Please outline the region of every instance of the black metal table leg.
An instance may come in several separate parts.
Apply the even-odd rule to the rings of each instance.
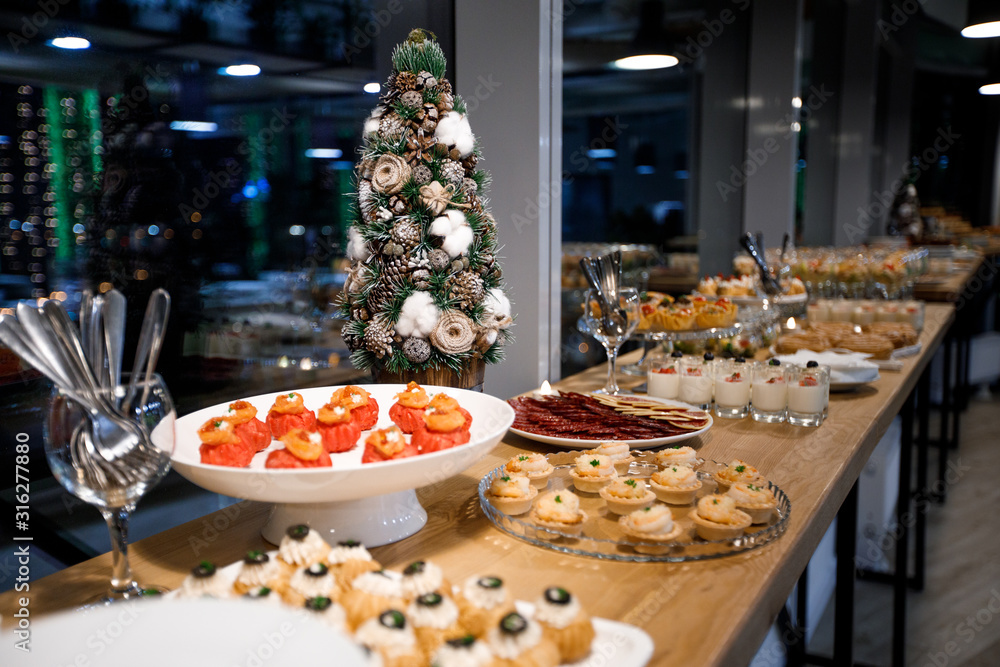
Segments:
[[[854,598],[855,578],[855,565],[858,495],[858,483],[856,479],[837,515],[836,544],[836,575],[833,666],[853,667]]]
[[[949,433],[949,421],[952,415],[952,404],[954,400],[953,393],[955,389],[952,383],[951,371],[953,335],[949,332],[942,345],[943,349],[943,372],[940,435],[937,445],[939,450],[938,465],[938,482],[935,498],[940,504],[945,502],[947,493],[945,476],[948,460],[948,450],[950,442]]]
[[[917,512],[915,530],[914,574],[910,584],[917,591],[923,591],[925,581],[926,555],[927,512],[930,495],[928,484],[929,424],[930,400],[930,365],[921,374],[917,384],[918,426],[918,433],[916,441],[917,451]]]
[[[910,512],[911,496],[912,452],[913,443],[914,393],[910,393],[901,410],[902,426],[900,466],[899,473],[899,492],[896,511],[896,543],[895,568],[893,586],[893,613],[892,666],[905,667],[906,627],[906,601],[908,589],[909,524],[913,520]]]

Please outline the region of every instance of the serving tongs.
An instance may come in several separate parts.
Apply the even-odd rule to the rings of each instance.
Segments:
[[[758,267],[760,274],[762,287],[765,293],[770,296],[776,296],[782,294],[782,288],[778,282],[771,273],[764,255],[762,239],[762,235],[758,235],[758,239],[755,241],[754,237],[749,231],[740,239],[742,245],[754,260]]]

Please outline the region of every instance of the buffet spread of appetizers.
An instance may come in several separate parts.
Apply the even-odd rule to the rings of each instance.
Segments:
[[[306,525],[293,525],[287,529],[276,551],[249,550],[241,562],[222,567],[206,560],[196,564],[172,597],[179,599],[242,599],[249,605],[282,605],[296,610],[337,632],[344,633],[369,652],[371,664],[389,667],[510,667],[518,664],[545,667],[574,664],[589,657],[596,642],[623,632],[621,665],[644,665],[653,647],[648,635],[633,626],[592,617],[571,590],[555,585],[531,593],[537,596],[532,602],[519,601],[504,579],[487,573],[452,582],[434,561],[416,560],[398,572],[385,569],[360,542],[350,541],[328,544],[320,533]]]
[[[479,485],[480,506],[499,529],[539,546],[575,554],[630,561],[680,561],[716,558],[759,547],[774,540],[784,531],[791,504],[784,492],[749,463],[737,459],[725,465],[703,460],[691,446],[677,445],[654,452],[636,452],[622,442],[608,441],[592,449],[546,455],[535,453],[518,454],[482,478]]]

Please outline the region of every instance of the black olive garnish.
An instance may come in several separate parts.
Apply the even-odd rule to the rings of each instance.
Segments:
[[[322,596],[318,596],[306,600],[305,605],[304,603],[305,608],[314,611],[324,611],[332,605],[332,600],[328,597]]]
[[[422,606],[433,607],[440,605],[442,603],[443,599],[441,595],[435,592],[431,592],[420,596],[416,599],[417,604]]]
[[[328,570],[327,566],[322,563],[316,563],[311,565],[307,568],[305,570],[306,575],[313,577],[321,577],[327,574]]]
[[[292,526],[287,529],[286,534],[291,538],[297,541],[301,541],[306,538],[310,531],[309,526],[302,524]]]
[[[514,612],[503,617],[500,622],[499,626],[501,631],[506,634],[516,635],[522,633],[527,629],[528,625],[527,620],[518,613]]]
[[[389,610],[382,613],[379,617],[380,624],[388,628],[395,629],[404,629],[406,625],[405,616],[400,612],[396,610]]]
[[[257,550],[248,551],[244,558],[244,563],[252,565],[257,564],[264,564],[269,562],[269,555],[263,551]]]
[[[482,577],[476,582],[480,587],[488,589],[496,589],[502,587],[503,583],[501,579],[497,577]]]
[[[807,368],[815,368],[819,366],[818,362],[814,360],[810,360],[806,365]]]
[[[550,603],[562,605],[569,604],[572,598],[571,594],[564,589],[557,587],[551,587],[545,590],[544,597]]]
[[[341,546],[350,548],[354,548],[362,546],[361,542],[354,540],[347,540],[345,541],[338,542],[338,546]]]
[[[413,576],[411,575],[419,574],[424,572],[426,568],[426,563],[423,561],[415,561],[406,567],[403,572],[404,575]]]
[[[462,637],[449,640],[445,643],[454,648],[467,648],[473,645],[476,640],[474,636],[469,634]]]
[[[196,578],[207,578],[213,576],[216,571],[216,566],[212,563],[208,561],[202,561],[200,564],[191,570],[191,574]]]
[[[249,598],[257,599],[258,598],[265,598],[269,596],[271,592],[270,588],[266,586],[262,586],[257,588],[251,589],[243,596]]]

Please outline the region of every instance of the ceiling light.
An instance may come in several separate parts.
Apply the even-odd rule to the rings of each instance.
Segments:
[[[90,41],[84,38],[75,36],[64,36],[55,38],[49,41],[49,45],[60,49],[77,50],[89,49],[91,45]]]
[[[960,33],[967,38],[986,38],[1000,36],[1000,9],[997,5],[996,0],[968,0],[966,17],[967,16],[966,26]]]
[[[1000,21],[995,21],[991,22],[983,23],[967,26],[960,32],[964,37],[971,38],[984,38],[1000,36]]]
[[[979,93],[983,95],[1000,95],[1000,83],[994,83],[990,84],[984,85],[979,88]]]
[[[363,89],[365,93],[374,94],[378,94],[381,89],[380,83],[376,82],[369,82],[364,85]]]
[[[305,157],[309,158],[326,159],[334,159],[342,157],[343,153],[341,149],[333,148],[310,148],[305,151]]]
[[[243,63],[243,64],[233,65],[218,69],[219,74],[242,77],[255,76],[259,75],[261,71],[260,67],[254,64]]]
[[[645,54],[643,55],[636,55],[616,60],[611,64],[618,69],[631,70],[649,70],[666,68],[676,66],[679,62],[678,58],[671,55],[657,54]]]
[[[213,122],[193,121],[172,121],[169,128],[176,131],[197,132],[215,132],[218,128],[217,124]]]

